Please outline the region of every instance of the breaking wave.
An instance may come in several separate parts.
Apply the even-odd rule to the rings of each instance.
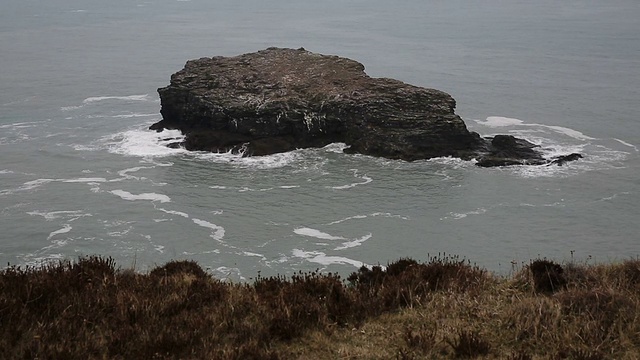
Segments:
[[[578,161],[562,166],[513,166],[500,169],[500,171],[507,171],[522,177],[566,177],[589,171],[626,167],[624,162],[630,154],[628,148],[638,151],[636,146],[620,139],[601,139],[589,136],[580,131],[562,126],[550,125],[535,123],[528,123],[519,119],[497,116],[491,116],[483,120],[472,119],[476,125],[480,126],[479,133],[487,133],[494,129],[500,129],[499,133],[508,133],[523,138],[538,146],[544,157],[549,159],[559,156],[574,153],[581,153],[584,157]],[[618,145],[623,144],[624,148]]]

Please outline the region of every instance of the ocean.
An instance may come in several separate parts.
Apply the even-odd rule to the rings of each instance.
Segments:
[[[173,259],[193,259],[218,278],[242,281],[261,276],[316,270],[348,274],[364,265],[384,265],[405,256],[424,261],[434,256],[455,256],[504,275],[536,258],[593,263],[619,261],[640,256],[640,128],[638,120],[640,84],[640,2],[633,0],[587,1],[384,1],[377,0],[267,1],[148,0],[144,1],[4,0],[0,6],[0,265],[39,266],[48,262],[94,254],[113,257],[122,267],[144,271]],[[548,155],[580,152],[585,158],[567,165],[478,168],[472,161],[444,158],[410,162],[343,154],[344,143],[262,157],[192,152],[163,146],[179,132],[154,133],[146,128],[161,119],[157,92],[187,60],[207,56],[232,56],[272,46],[299,48],[351,58],[364,64],[369,76],[395,78],[411,84],[448,91],[457,101],[457,111],[470,129],[483,135],[512,134],[536,143]]]

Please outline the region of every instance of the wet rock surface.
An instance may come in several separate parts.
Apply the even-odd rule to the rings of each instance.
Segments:
[[[257,52],[231,57],[213,57],[188,61],[183,69],[172,75],[170,85],[159,90],[163,120],[151,126],[151,130],[178,129],[185,135],[185,141],[179,145],[189,150],[220,152],[238,152],[250,157],[289,151],[298,148],[321,147],[337,141],[348,145],[344,152],[362,154],[409,161],[446,156],[468,159],[477,158],[479,166],[495,166],[548,163],[530,142],[510,136],[498,135],[491,139],[483,139],[476,133],[470,132],[455,111],[456,102],[450,95],[442,91],[414,86],[394,79],[369,77],[360,62],[337,56],[317,54],[301,49],[270,48]]]

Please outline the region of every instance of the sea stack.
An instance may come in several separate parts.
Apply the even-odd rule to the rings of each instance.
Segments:
[[[232,57],[212,57],[188,61],[183,69],[172,75],[169,86],[158,89],[160,95],[162,120],[151,126],[151,130],[178,129],[185,135],[185,141],[179,145],[189,150],[220,152],[239,152],[247,156],[257,156],[289,151],[299,148],[320,147],[336,142],[347,143],[345,152],[362,154],[409,161],[447,156],[468,159],[476,158],[485,166],[547,163],[531,143],[511,137],[484,140],[476,133],[469,131],[461,118],[455,114],[456,101],[443,91],[415,86],[390,78],[373,78],[367,75],[362,64],[353,60],[333,55],[323,55],[300,49],[270,48],[264,50]]]

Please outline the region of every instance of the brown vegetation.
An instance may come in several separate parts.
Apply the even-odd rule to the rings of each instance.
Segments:
[[[215,280],[193,261],[172,261],[145,274],[119,269],[111,258],[90,257],[36,268],[9,267],[0,272],[0,358],[21,359],[167,359],[403,359],[470,358],[527,360],[532,359],[640,359],[640,260],[606,265],[561,265],[545,260],[536,260],[509,278],[498,277],[457,258],[434,258],[424,263],[405,258],[383,267],[362,268],[344,280],[337,274],[300,273],[290,277],[258,277],[253,283],[237,284]]]

